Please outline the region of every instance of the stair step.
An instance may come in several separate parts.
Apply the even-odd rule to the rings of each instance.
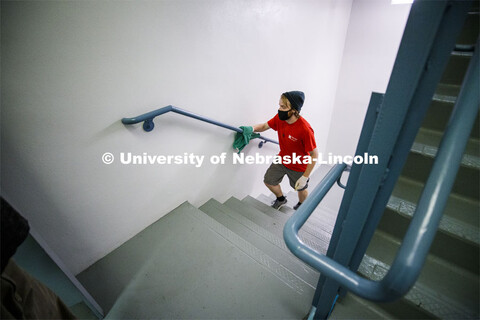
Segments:
[[[452,97],[447,99],[451,99],[453,98],[456,102],[456,97],[458,96],[461,89],[461,86],[458,84],[449,84],[439,83],[437,86],[435,93],[435,96],[437,96]]]
[[[256,208],[267,215],[280,222],[283,227],[287,221],[290,217],[267,205],[247,195],[242,201]],[[307,221],[303,227],[301,228],[306,234],[310,234],[324,243],[329,243],[332,234],[325,230],[327,228],[324,223],[318,223],[312,219],[311,221]]]
[[[424,130],[432,130],[435,136],[422,143],[430,146],[438,147],[440,140],[449,121],[457,98],[457,96],[444,95],[439,93],[436,93],[433,98],[430,106],[427,111],[426,115],[419,133],[420,136],[417,135],[417,140],[420,139],[425,140],[425,135],[429,135],[429,132]],[[480,136],[480,119],[478,116],[471,132],[471,138],[479,140]],[[474,147],[477,152],[468,150],[472,147],[471,146],[467,146],[466,154],[477,155],[478,157],[478,142],[476,147]],[[433,139],[433,142],[428,141]]]
[[[478,245],[474,245],[453,237],[449,234],[439,231],[436,235],[433,243],[430,252],[440,258],[450,261],[454,264],[470,272],[478,274],[479,266],[479,249]],[[379,225],[379,230],[386,232],[398,238],[403,239],[410,222],[411,220],[393,211],[387,209],[385,212]]]
[[[285,245],[279,247],[278,243],[284,244],[282,239],[278,238],[264,229],[258,226],[250,229],[247,222],[245,226],[241,221],[249,220],[244,217],[240,214],[215,200],[211,199],[199,208],[201,210],[214,219],[225,226],[246,241],[263,252],[299,277],[314,289],[318,281],[319,273],[304,263],[292,254]],[[274,241],[269,241],[269,239],[274,239]]]
[[[413,153],[424,156],[430,159],[434,159],[438,151],[438,148],[441,142],[442,137],[444,133],[434,130],[430,130],[423,128],[421,128],[417,135],[414,143],[411,150]],[[476,170],[480,170],[480,140],[472,138],[468,142],[462,160],[461,166],[467,168]],[[477,122],[478,125],[478,119]]]
[[[471,273],[433,255],[429,255],[420,275],[414,286],[403,299],[408,300],[415,305],[441,319],[478,319],[479,279],[478,274]],[[400,245],[399,241],[395,238],[381,231],[377,231],[372,240],[360,267],[359,272],[363,275],[373,280],[378,280],[383,278],[388,270]]]
[[[461,84],[462,82],[470,61],[470,56],[466,55],[458,55],[452,54],[440,81],[441,83],[446,84]]]
[[[479,211],[480,205],[478,201],[473,201],[467,198],[461,197],[454,194],[450,194],[436,237],[431,249],[431,252],[451,261],[472,272],[478,272],[479,264],[480,224]],[[400,177],[390,198],[385,212],[379,226],[382,230],[391,232],[396,238],[402,238],[406,231],[413,215],[424,185],[406,178]]]
[[[318,214],[312,213],[311,219],[318,221],[319,225],[326,221],[335,221],[337,213],[327,208],[318,205],[318,211],[317,209]],[[285,196],[288,200],[287,205],[281,207],[279,211],[285,213],[289,218],[296,211],[291,208],[298,203],[298,199],[296,193],[297,192],[290,192]],[[255,199],[269,206],[276,200],[275,195],[268,196],[261,194]],[[324,223],[326,229],[324,230],[329,230],[334,228],[330,228],[329,223]]]
[[[256,199],[261,202],[266,204],[267,205],[271,205],[275,200],[275,196],[271,197],[269,197],[263,194],[260,194]],[[289,216],[293,214],[294,210],[291,207],[290,199],[287,197],[288,202],[286,203],[288,204],[284,206],[279,209],[279,210]]]
[[[442,219],[440,222],[439,230],[476,245],[480,245],[480,219],[479,214],[480,203],[464,197],[460,197],[454,194],[450,194]],[[396,212],[404,217],[411,219],[414,213],[424,185],[415,181],[402,177],[400,177],[386,206],[391,210]]]
[[[329,319],[409,319],[435,319],[435,316],[420,310],[410,302],[403,299],[394,302],[384,303],[377,303],[363,299],[353,294],[348,294],[343,298],[339,298],[335,306]]]
[[[156,233],[156,239],[141,232],[136,236],[138,240],[135,247],[127,243],[116,250],[116,254],[123,256],[123,264],[135,265],[136,271],[105,319],[148,318],[164,319],[219,318],[229,318],[233,315],[239,318],[301,318],[308,312],[313,294],[313,289],[282,266],[195,207],[186,202],[150,226],[149,233]],[[136,250],[144,251],[143,246],[151,247],[148,260],[139,262],[132,258]],[[97,286],[109,287],[120,279],[103,279]],[[109,264],[103,259],[99,262],[111,270],[118,268],[117,264]]]
[[[321,236],[318,236],[326,241],[331,238],[332,233],[335,222],[336,216],[329,211],[322,208],[317,208],[311,215],[305,224],[303,228],[308,232],[312,234],[316,234],[320,232]],[[269,205],[268,200],[264,202],[257,199],[248,196],[241,200],[249,203],[261,211],[268,214],[278,218],[285,222],[291,217],[294,212],[294,210],[289,211],[289,214],[282,215],[278,213],[284,211],[280,210],[275,210]]]
[[[480,201],[480,170],[468,166],[461,166],[458,171],[455,182],[452,189],[452,193],[469,198],[475,201]],[[419,182],[420,183],[424,183],[427,179],[430,173],[434,160],[432,156],[427,156],[423,153],[410,152],[402,172],[402,176]]]
[[[472,8],[472,9],[466,18],[464,26],[456,42],[461,45],[475,45],[478,35],[478,30],[480,30],[479,23],[478,3],[477,6]],[[475,1],[476,4],[479,1]]]
[[[329,230],[330,234],[332,232],[337,216],[339,209],[334,210],[324,205],[323,200],[317,207],[314,211],[309,219],[316,221],[320,224],[324,224],[326,229],[324,230]],[[288,199],[294,199],[293,203],[297,204],[298,198],[296,192],[292,192],[287,194]],[[341,197],[336,201],[341,202]],[[343,195],[343,190],[341,195]],[[328,192],[327,195],[328,197]]]
[[[232,197],[223,204],[236,211],[253,222],[254,222],[263,228],[269,231],[273,234],[279,238],[283,239],[283,231],[284,223],[269,216],[268,216],[261,211],[233,197]],[[304,231],[300,230],[299,237],[308,245],[316,251],[325,255],[328,245],[329,244],[325,242]]]

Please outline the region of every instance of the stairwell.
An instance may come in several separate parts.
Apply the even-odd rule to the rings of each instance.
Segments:
[[[232,197],[223,203],[211,199],[197,209],[187,201],[80,274],[78,278],[107,313],[109,319],[143,318],[208,319],[302,319],[309,311],[319,273],[293,256],[285,245],[283,238],[283,226],[293,210],[287,206],[278,211],[254,197],[247,196],[242,200]],[[335,220],[335,211],[323,205],[317,209],[301,233],[301,239],[322,253],[326,251]],[[339,203],[344,189],[338,188],[326,198],[332,207]],[[329,168],[325,166],[317,170],[313,176],[311,183],[318,183]],[[295,194],[288,194],[289,205],[293,206],[297,199]],[[269,201],[267,196],[261,195],[257,198]]]
[[[197,209],[187,201],[80,274],[78,278],[107,313],[109,319],[143,318],[206,319],[301,319],[309,313],[319,273],[293,256],[286,247],[283,238],[283,225],[293,212],[291,208],[297,201],[296,194],[292,192],[287,194],[288,206],[278,211],[268,207],[274,198],[262,194],[255,198],[248,196],[241,200],[233,197],[222,203],[212,198]],[[416,284],[402,299],[391,303],[374,303],[349,294],[337,302],[331,315],[333,319],[479,319],[479,288],[480,138],[479,119],[477,119],[444,215],[426,263]],[[428,112],[386,208],[382,219],[358,271],[364,277],[374,280],[382,279],[392,263],[415,209],[458,94],[471,54],[469,48],[475,44],[478,37],[479,17],[478,2],[472,9],[446,70],[433,98]],[[300,231],[302,241],[320,253],[326,252],[344,189],[335,186]],[[328,170],[328,166],[322,166],[313,174],[310,185],[315,187]]]

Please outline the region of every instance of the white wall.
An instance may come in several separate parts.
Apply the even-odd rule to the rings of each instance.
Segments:
[[[171,104],[237,126],[267,121],[275,114],[280,93],[289,90],[304,90],[307,96],[302,113],[314,128],[320,152],[325,149],[352,0],[296,1],[246,1],[193,1],[99,2],[81,1],[28,1],[2,2],[1,49],[2,58],[1,173],[1,194],[29,219],[30,223],[73,273],[78,273],[186,200],[198,207],[212,197],[222,201],[232,196],[242,197],[268,191],[261,182],[267,165],[203,165],[200,169],[187,165],[160,165],[128,166],[118,163],[119,152],[158,155],[182,155],[186,152],[208,156],[228,152],[231,160],[233,132],[174,114],[168,114],[156,119],[155,131],[146,134],[139,125],[126,127],[120,123],[120,118],[134,116]],[[261,151],[252,144],[245,149],[246,154],[275,154],[279,148],[268,143]],[[101,155],[111,151],[118,159],[113,165],[102,164]],[[274,131],[266,136],[276,138]]]
[[[350,20],[336,95],[326,151],[336,155],[350,155],[354,154],[372,92],[385,93],[410,9],[411,4],[391,5],[391,0],[353,0]]]

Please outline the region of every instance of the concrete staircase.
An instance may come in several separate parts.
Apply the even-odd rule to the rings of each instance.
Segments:
[[[284,223],[293,212],[291,208],[297,201],[296,192],[286,194],[289,203],[279,211],[270,207],[273,196],[259,195],[256,199],[248,196],[241,200],[233,197],[222,203],[211,199],[197,209],[187,201],[80,274],[78,278],[107,313],[106,319],[154,318],[163,319],[301,319],[308,315],[319,273],[293,256],[286,247],[282,235]],[[393,303],[378,304],[350,295],[338,302],[331,317],[335,319],[385,319],[389,318],[420,319],[439,318],[448,319],[475,318],[475,285],[478,289],[478,276],[432,254],[420,279],[404,299]],[[302,229],[300,235],[303,241],[321,253],[325,253],[344,189],[335,186]],[[400,241],[382,228],[376,234],[359,270],[364,276],[378,280],[386,272]],[[329,170],[329,166],[321,166],[312,177],[310,185],[315,186]],[[385,211],[392,211],[391,206],[399,198],[397,193]]]
[[[241,200],[233,197],[222,203],[211,199],[197,209],[187,201],[80,274],[78,278],[108,314],[105,318],[114,319],[138,318],[213,319],[302,319],[309,312],[319,273],[293,256],[286,247],[282,237],[284,223],[294,210],[285,206],[280,212],[254,198],[248,196]],[[335,219],[335,213],[327,207],[319,207],[301,233],[301,239],[322,253],[326,251]],[[343,190],[338,187],[327,199],[333,204],[339,204]],[[318,169],[312,180],[318,182],[329,168]]]

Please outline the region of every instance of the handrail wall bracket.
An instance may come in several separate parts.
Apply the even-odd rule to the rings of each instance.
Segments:
[[[149,132],[153,130],[155,125],[154,126],[153,118],[145,120],[142,127],[143,127],[144,131]]]

